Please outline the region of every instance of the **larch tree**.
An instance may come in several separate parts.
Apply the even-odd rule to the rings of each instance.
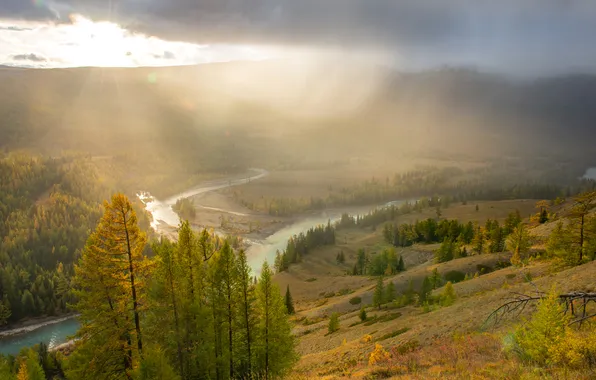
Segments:
[[[571,214],[570,214],[573,219],[573,223],[578,232],[577,243],[578,259],[578,263],[581,264],[584,258],[585,244],[587,236],[586,235],[586,224],[589,214],[596,206],[596,191],[591,191],[579,195],[574,198],[574,202]]]
[[[383,278],[382,276],[378,278],[376,286],[373,295],[373,306],[378,307],[379,310],[384,302],[385,298],[385,294]]]
[[[511,263],[514,265],[521,265],[523,257],[529,250],[531,246],[531,238],[527,230],[527,229],[523,223],[519,223],[508,237],[506,241],[506,246],[508,250],[513,252],[511,259]]]
[[[284,301],[279,288],[273,281],[273,273],[266,261],[262,267],[260,278],[257,287],[257,303],[260,317],[260,321],[258,325],[259,343],[257,357],[258,367],[254,373],[261,378],[268,379],[281,377],[289,370],[297,358],[295,351],[295,344],[285,307]]]
[[[221,285],[223,288],[223,298],[225,305],[225,325],[227,329],[228,337],[227,341],[228,351],[229,373],[230,378],[234,378],[234,330],[235,324],[233,323],[236,319],[236,307],[235,302],[237,298],[236,294],[237,288],[237,279],[235,259],[234,253],[227,240],[221,249],[219,258],[216,267],[221,280]]]
[[[175,255],[176,245],[172,243],[167,239],[162,239],[151,246],[156,256],[155,270],[153,276],[153,286],[151,290],[151,306],[152,312],[150,316],[152,320],[149,326],[153,327],[152,336],[158,335],[160,342],[168,342],[173,340],[175,344],[175,355],[178,368],[179,374],[184,377],[185,371],[181,329],[180,312],[180,287],[181,269]],[[170,329],[164,329],[163,326],[168,326]],[[170,348],[166,345],[165,349]]]
[[[239,377],[244,378],[251,378],[253,371],[254,352],[253,348],[254,344],[257,323],[256,304],[255,285],[253,283],[251,275],[251,269],[248,264],[246,255],[244,251],[240,249],[236,262],[236,272],[238,276],[238,304],[239,308],[238,317],[239,322],[238,335],[238,340],[241,344],[237,347],[239,366]]]
[[[96,229],[89,238],[79,263],[75,268],[75,282],[78,287],[78,301],[75,307],[80,313],[81,327],[78,333],[80,339],[77,345],[85,348],[78,350],[82,357],[72,360],[81,366],[71,366],[72,378],[104,378],[107,374],[122,373],[126,378],[130,378],[133,365],[142,357],[143,337],[141,329],[140,313],[143,306],[145,295],[145,282],[150,262],[143,254],[147,238],[138,228],[136,215],[128,198],[120,193],[112,196],[112,202],[104,204],[105,212]]]

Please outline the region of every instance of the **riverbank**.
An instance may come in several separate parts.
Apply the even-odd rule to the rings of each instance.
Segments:
[[[40,328],[63,322],[70,319],[76,318],[79,314],[75,313],[69,313],[60,316],[56,316],[35,318],[27,319],[7,326],[0,330],[0,339],[4,338],[11,337],[22,334],[31,332]]]

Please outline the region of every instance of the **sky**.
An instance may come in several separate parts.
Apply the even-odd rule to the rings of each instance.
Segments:
[[[90,65],[95,66],[124,66],[185,64],[229,60],[262,59],[290,52],[318,51],[343,51],[346,57],[381,57],[379,63],[391,64],[404,69],[422,69],[447,65],[463,66],[515,74],[546,75],[596,71],[596,45],[592,42],[596,33],[596,0],[280,0],[0,0],[0,64],[51,67]]]

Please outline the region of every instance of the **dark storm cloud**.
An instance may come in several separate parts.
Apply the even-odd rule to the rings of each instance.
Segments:
[[[56,0],[55,7],[60,10],[64,18],[65,9],[97,19],[111,19],[130,29],[168,39],[204,43],[256,43],[322,47],[330,46],[348,49],[377,48],[391,52],[420,66],[435,64],[466,64],[482,66],[488,65],[518,67],[549,66],[553,69],[589,67],[596,61],[596,45],[591,42],[596,33],[596,1],[589,0],[353,0],[61,0]],[[28,1],[8,0],[14,6]]]
[[[42,2],[37,3],[33,1],[25,0],[0,0],[0,18],[12,18],[35,19],[55,19],[57,16],[56,12],[50,6],[46,5]]]
[[[20,54],[11,56],[13,60],[20,61],[43,62],[46,62],[47,60],[46,58],[40,55],[33,53],[29,53],[31,54]]]

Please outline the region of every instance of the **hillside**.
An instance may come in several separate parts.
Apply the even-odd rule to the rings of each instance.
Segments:
[[[296,307],[294,332],[299,338],[300,361],[292,378],[426,378],[516,378],[527,371],[535,371],[537,378],[544,374],[539,368],[521,367],[523,363],[503,351],[503,340],[526,318],[536,311],[537,302],[497,323],[487,317],[503,303],[520,295],[534,295],[537,291],[546,292],[554,288],[561,294],[574,291],[594,292],[596,267],[593,261],[579,267],[564,266],[547,256],[544,247],[550,233],[560,221],[568,223],[573,202],[566,202],[551,209],[552,215],[559,216],[543,224],[534,224],[529,233],[535,237],[534,248],[522,266],[510,266],[511,253],[478,254],[437,264],[433,253],[440,245],[418,245],[395,249],[407,265],[404,272],[384,277],[385,288],[390,282],[395,285],[398,301],[412,285],[416,292],[422,286],[424,277],[431,277],[435,269],[442,278],[454,271],[465,274],[465,280],[452,284],[457,298],[452,305],[404,305],[395,300],[378,308],[373,306],[377,276],[354,276],[346,273],[356,261],[356,250],[363,248],[373,256],[389,247],[378,230],[338,230],[336,246],[317,249],[304,256],[302,262],[275,276],[282,288],[290,287]],[[472,206],[455,205],[445,210],[445,218],[459,217],[463,221],[481,221],[488,216],[504,222],[506,213],[526,207],[522,214],[529,215],[534,205],[531,201],[480,203],[480,212],[467,213]],[[381,344],[389,356],[375,365],[368,362],[377,344]],[[330,334],[328,330],[329,318],[333,312],[339,313],[340,329]],[[430,295],[438,300],[445,289],[446,279]],[[572,372],[575,378],[590,378],[590,372]],[[336,259],[339,252],[345,253],[346,264],[339,264]],[[362,307],[366,308],[367,320],[362,323],[359,317]],[[594,242],[596,230],[589,233]]]

